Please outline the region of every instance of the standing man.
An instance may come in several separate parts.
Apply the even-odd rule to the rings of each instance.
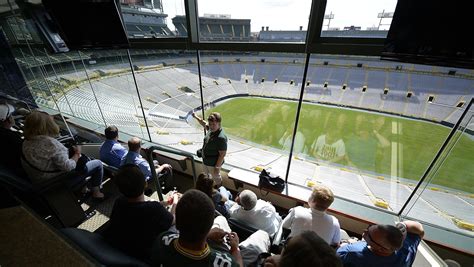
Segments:
[[[201,118],[194,113],[192,115],[200,124],[208,130],[204,139],[202,150],[202,155],[204,167],[204,172],[215,181],[216,186],[219,187],[222,182],[222,178],[220,174],[220,170],[224,162],[224,158],[226,154],[227,148],[227,142],[228,140],[221,126],[222,119],[220,114],[216,112],[212,112],[208,117],[208,121],[207,123]]]

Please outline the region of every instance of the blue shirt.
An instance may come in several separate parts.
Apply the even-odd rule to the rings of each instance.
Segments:
[[[125,157],[123,158],[121,162],[121,166],[128,164],[134,164],[138,166],[144,175],[145,176],[145,180],[148,181],[151,177],[151,170],[150,166],[146,160],[138,153],[133,151],[129,151]]]
[[[366,241],[361,241],[341,247],[337,251],[338,256],[340,257],[345,267],[367,266],[368,267],[373,266],[396,267],[401,266],[399,267],[411,266],[413,263],[417,252],[417,248],[421,240],[419,235],[408,233],[402,247],[389,256],[378,256],[368,249]]]
[[[100,149],[100,159],[105,163],[114,167],[118,168],[120,167],[122,158],[127,154],[127,150],[118,142],[114,140],[106,140],[102,145]]]

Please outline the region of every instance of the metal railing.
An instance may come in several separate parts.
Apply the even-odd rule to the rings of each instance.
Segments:
[[[161,188],[160,182],[157,174],[155,168],[153,168],[154,164],[153,159],[153,152],[156,151],[161,151],[183,156],[191,160],[193,179],[194,184],[196,183],[196,179],[197,179],[196,173],[195,160],[193,154],[161,145],[153,145],[148,148],[146,153],[146,157],[148,162],[152,168],[151,167],[152,178],[160,201],[164,200],[163,199],[163,194]]]

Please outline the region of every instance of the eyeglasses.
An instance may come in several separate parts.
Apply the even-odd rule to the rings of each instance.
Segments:
[[[392,249],[389,249],[382,245],[378,243],[371,237],[370,232],[370,228],[375,225],[372,225],[368,227],[365,231],[366,235],[364,236],[364,240],[365,238],[368,244],[369,242],[374,244],[383,249],[388,251]]]

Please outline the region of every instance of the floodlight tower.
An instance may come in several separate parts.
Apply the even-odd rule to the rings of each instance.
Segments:
[[[379,12],[377,17],[380,19],[379,22],[377,29],[378,30],[380,30],[380,27],[383,25],[390,25],[390,23],[382,23],[382,20],[385,19],[393,18],[394,12],[385,12],[385,10],[383,10],[380,14]]]
[[[329,31],[330,27],[330,23],[333,18],[334,20],[334,13],[333,15],[332,10],[330,14],[325,14],[324,16],[324,20],[328,20],[327,28]]]

